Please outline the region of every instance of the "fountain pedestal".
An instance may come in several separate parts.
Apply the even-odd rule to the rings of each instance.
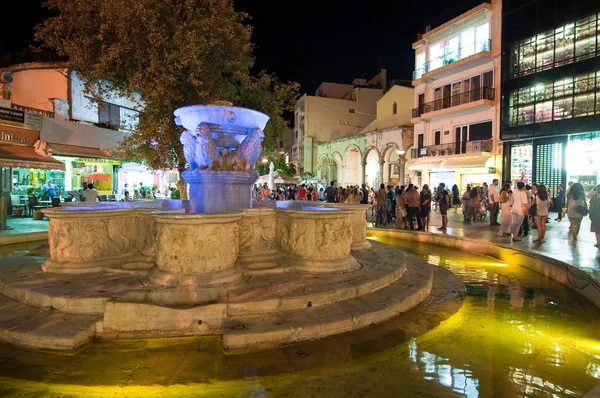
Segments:
[[[252,197],[252,186],[258,180],[258,175],[254,170],[250,171],[203,170],[186,170],[182,174],[183,179],[189,184],[189,213],[220,213],[224,211],[231,210],[247,209],[251,207]]]

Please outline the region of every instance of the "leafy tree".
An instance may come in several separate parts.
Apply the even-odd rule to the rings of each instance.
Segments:
[[[36,28],[36,38],[43,46],[69,58],[70,65],[84,81],[87,92],[96,99],[116,94],[134,98],[134,92],[139,94],[141,110],[138,125],[122,144],[126,156],[131,160],[143,162],[153,169],[164,169],[176,167],[183,172],[185,163],[179,138],[181,127],[174,125],[173,112],[178,107],[193,104],[206,104],[219,100],[230,101],[237,105],[251,107],[269,114],[272,119],[265,130],[267,146],[288,127],[281,114],[292,107],[296,96],[297,83],[282,84],[272,75],[263,72],[252,78],[250,71],[254,61],[250,39],[252,28],[246,24],[247,14],[235,11],[231,0],[49,0],[44,5],[56,14]],[[187,197],[184,182],[180,180],[180,189],[183,199]]]

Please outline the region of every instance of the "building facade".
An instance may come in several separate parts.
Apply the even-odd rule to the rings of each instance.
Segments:
[[[486,2],[421,35],[413,45],[415,52],[415,69],[413,73],[414,101],[411,121],[414,125],[414,145],[407,166],[411,181],[419,186],[426,184],[436,186],[443,181],[448,187],[456,184],[462,193],[468,184],[479,185],[500,177],[502,162],[502,147],[499,141],[500,120],[501,33],[502,3],[494,0],[490,3]]]
[[[3,107],[38,117],[39,142],[43,149],[64,164],[63,170],[50,173],[42,173],[34,169],[12,168],[12,183],[23,191],[43,185],[49,179],[59,188],[60,196],[66,197],[82,188],[83,184],[94,183],[100,194],[122,194],[126,183],[132,196],[136,187],[156,185],[160,191],[164,191],[169,181],[177,178],[175,173],[154,172],[141,165],[125,162],[116,151],[124,136],[137,125],[140,108],[139,96],[134,93],[130,99],[108,92],[101,101],[95,102],[85,92],[84,84],[75,71],[63,63],[30,63],[15,65],[7,69],[12,73],[9,96]]]
[[[569,181],[582,182],[586,191],[599,182],[600,170],[600,2],[574,0],[567,2],[555,0],[536,0],[525,3],[515,0],[504,0],[503,27],[503,42],[502,115],[501,138],[504,142],[504,157],[503,180],[508,181],[522,180],[546,184],[552,194],[556,194],[556,187]]]
[[[385,69],[382,72],[369,81],[365,79],[356,79],[350,84],[342,84],[325,82],[320,85],[314,96],[304,95],[299,99],[296,105],[294,119],[294,140],[291,161],[298,175],[312,177],[316,176],[318,166],[317,145],[357,135],[376,118],[377,101],[383,96],[385,89]]]
[[[333,181],[341,186],[366,184],[372,187],[376,187],[381,183],[392,185],[404,184],[405,177],[404,164],[404,155],[413,144],[413,128],[409,121],[413,99],[413,88],[394,84],[376,104],[376,118],[356,135],[317,144],[317,178],[324,182]]]

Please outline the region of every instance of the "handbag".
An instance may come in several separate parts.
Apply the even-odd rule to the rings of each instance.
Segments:
[[[584,216],[587,216],[589,212],[588,211],[587,207],[582,205],[578,205],[576,209],[576,212]]]

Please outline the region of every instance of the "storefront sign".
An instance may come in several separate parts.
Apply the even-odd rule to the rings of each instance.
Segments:
[[[495,168],[477,167],[476,168],[472,168],[458,169],[459,174],[495,174],[495,170],[493,173],[490,169],[494,169]]]
[[[74,161],[86,163],[101,164],[121,165],[122,162],[118,160],[102,158],[79,158]]]
[[[24,128],[34,130],[41,130],[42,124],[42,117],[41,115],[28,112],[25,112],[24,123]]]
[[[23,126],[25,121],[25,112],[23,111],[13,109],[9,108],[0,107],[0,120],[7,122],[12,125],[18,125]]]
[[[597,176],[595,175],[580,175],[578,178],[578,182],[582,184],[585,187],[592,187],[596,186],[597,182]]]
[[[0,125],[0,143],[8,143],[16,145],[20,145],[31,146],[39,139],[39,133],[40,132],[26,129],[23,129]]]

